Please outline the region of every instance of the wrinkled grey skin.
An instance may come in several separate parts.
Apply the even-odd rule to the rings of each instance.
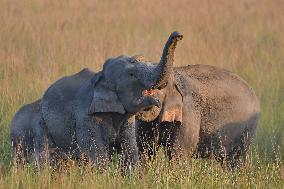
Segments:
[[[12,121],[11,128],[11,136],[14,156],[16,164],[35,163],[35,165],[39,165],[45,158],[46,145],[47,139],[45,127],[42,123],[40,108],[40,100],[35,102],[24,106],[17,112]]]
[[[94,73],[87,69],[85,69],[76,74],[62,78],[50,86],[43,96],[41,106],[42,116],[47,128],[49,137],[61,153],[71,154],[74,159],[79,159],[83,154],[87,156],[90,161],[100,164],[105,164],[114,150],[120,153],[125,164],[130,165],[135,164],[138,160],[138,151],[135,133],[135,113],[154,106],[160,107],[159,101],[151,96],[146,95],[142,92],[147,89],[156,88],[164,88],[167,82],[168,72],[171,68],[169,66],[169,61],[167,57],[162,58],[160,63],[157,65],[148,64],[144,62],[137,56],[132,57],[124,56],[120,56],[106,61],[101,72]],[[175,32],[170,37],[165,48],[171,47],[180,39],[180,35]]]
[[[205,65],[190,65],[182,67],[173,67],[168,85],[164,89],[152,91],[154,97],[158,98],[162,105],[160,108],[154,107],[146,111],[142,111],[137,120],[137,139],[140,155],[152,156],[160,146],[164,147],[169,158],[177,157],[200,157],[204,158],[212,156],[216,157],[222,164],[231,167],[235,167],[244,156],[252,139],[258,122],[260,109],[259,105],[259,101],[251,87],[242,79],[238,76],[228,71],[211,66]],[[173,53],[170,53],[171,57],[173,61]]]

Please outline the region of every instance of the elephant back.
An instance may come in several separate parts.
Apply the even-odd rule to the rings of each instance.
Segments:
[[[221,130],[231,124],[235,124],[244,126],[246,121],[248,122],[253,118],[258,116],[260,107],[259,106],[259,101],[252,88],[240,77],[232,72],[207,65],[188,65],[190,66],[181,67],[174,69],[178,74],[176,75],[182,75],[182,78],[186,78],[189,83],[188,85],[192,90],[191,92],[194,97],[195,104],[200,107],[201,115],[201,132],[208,133],[212,133]],[[239,128],[240,132],[245,128]]]

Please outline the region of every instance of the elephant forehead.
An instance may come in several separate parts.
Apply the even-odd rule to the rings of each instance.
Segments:
[[[109,62],[107,62],[104,66],[104,73],[109,76],[116,74],[114,73],[119,73],[124,71],[125,70],[131,68],[129,67],[133,67],[133,65],[129,64],[129,62],[125,59],[116,59],[114,60],[113,60]]]
[[[147,58],[142,55],[136,55],[132,57],[131,58],[131,63],[143,62],[146,63],[150,62]]]
[[[155,69],[156,65],[150,62],[143,62],[144,58],[141,57],[143,56],[135,56],[131,57],[127,56],[118,56],[120,57],[110,59],[105,63],[104,68],[104,74],[107,78],[111,80],[121,76],[122,75],[130,71],[131,71],[139,78],[144,78],[144,75],[148,75]]]
[[[155,68],[156,67],[153,63],[147,62],[148,63],[142,62],[138,62],[134,63],[135,67],[137,70],[137,71],[141,73],[146,72],[152,72]]]
[[[152,68],[153,68],[157,65],[155,64],[154,63],[150,61],[142,55],[136,55],[130,58],[130,62],[136,65],[138,68],[152,70]]]

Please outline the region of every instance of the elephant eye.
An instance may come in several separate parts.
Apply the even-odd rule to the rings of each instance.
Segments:
[[[130,73],[128,74],[132,77],[135,77],[134,73]]]

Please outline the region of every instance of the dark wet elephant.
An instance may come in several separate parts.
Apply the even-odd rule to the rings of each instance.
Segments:
[[[157,65],[146,63],[138,56],[131,57],[127,56],[121,56],[109,59],[105,62],[102,72],[94,73],[86,68],[76,74],[62,78],[51,85],[42,97],[40,105],[42,120],[41,124],[32,128],[46,128],[47,132],[49,148],[55,149],[62,154],[78,160],[82,157],[87,157],[91,161],[100,165],[107,162],[114,151],[118,151],[123,161],[124,165],[130,166],[134,164],[138,161],[138,151],[135,132],[135,113],[153,106],[160,107],[160,102],[145,92],[146,90],[158,88],[163,88],[167,85],[169,65],[173,65],[168,57],[168,52],[172,51],[176,44],[182,37],[179,33],[174,32],[169,38],[166,44],[161,62]],[[12,124],[12,138],[16,131],[25,128],[20,125]]]
[[[178,157],[206,157],[213,156],[223,163],[232,167],[236,166],[241,158],[245,157],[246,152],[251,141],[258,123],[260,110],[259,101],[253,90],[245,81],[235,74],[228,71],[211,66],[205,65],[191,65],[182,67],[172,67],[168,72],[170,80],[165,88],[147,91],[153,96],[161,101],[162,107],[153,107],[140,113],[137,120],[137,138],[140,154],[148,156],[154,155],[156,150],[163,146],[169,158]],[[170,52],[168,58],[173,60],[174,53]]]

